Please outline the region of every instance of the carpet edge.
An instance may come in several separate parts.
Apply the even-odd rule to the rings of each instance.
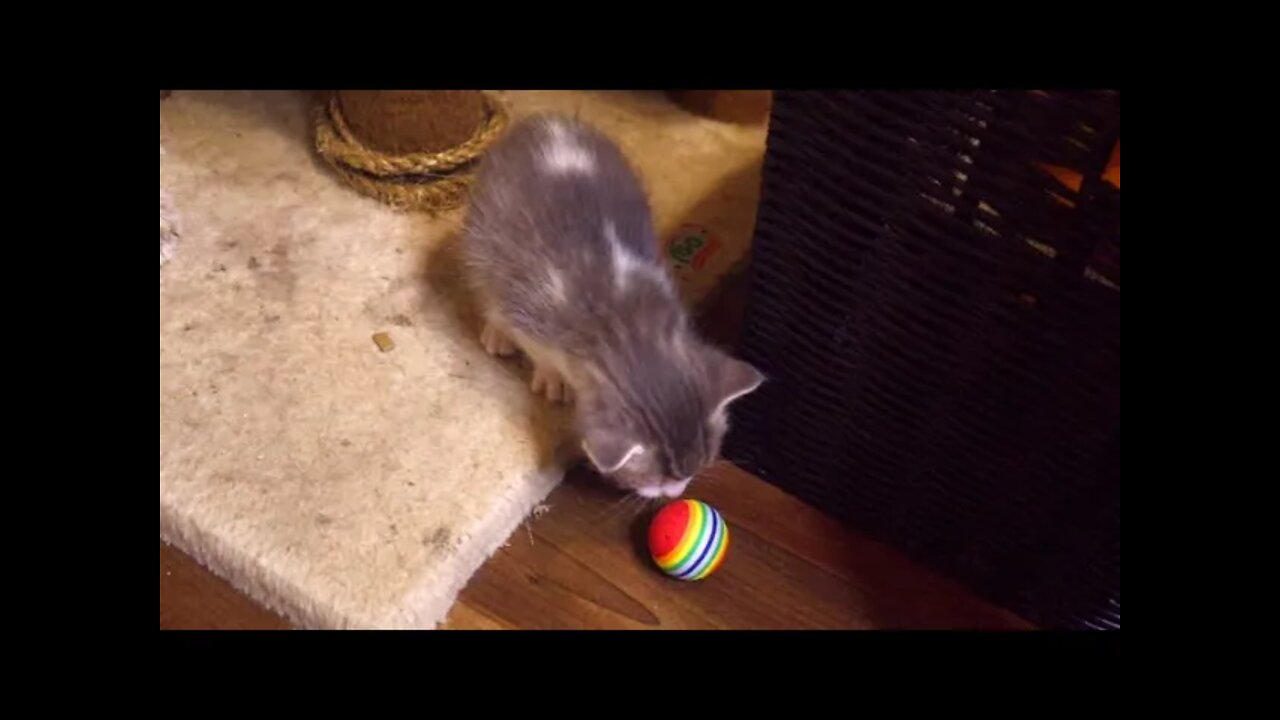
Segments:
[[[265,608],[279,614],[298,628],[339,628],[342,624],[335,609],[304,601],[305,596],[293,583],[259,563],[250,555],[230,551],[227,542],[214,532],[200,529],[196,523],[185,517],[175,508],[167,507],[162,495],[160,506],[160,539],[188,556],[201,566]]]
[[[435,629],[445,621],[459,594],[488,559],[503,546],[538,504],[544,500],[563,480],[567,469],[562,466],[554,466],[546,469],[523,474],[524,481],[516,485],[513,491],[502,498],[489,518],[485,519],[469,541],[470,552],[458,552],[442,566],[442,571],[451,579],[442,585],[433,587],[425,582],[408,592],[399,605],[399,610],[380,623],[380,627],[402,629]]]

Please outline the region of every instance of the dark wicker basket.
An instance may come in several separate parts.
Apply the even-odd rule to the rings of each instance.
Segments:
[[[954,576],[981,594],[1046,627],[1119,628],[1120,571],[1120,369],[1119,190],[1101,179],[1120,137],[1118,92],[1009,92],[778,92],[774,102],[741,353],[771,378],[760,391],[737,405],[726,455],[746,468]]]

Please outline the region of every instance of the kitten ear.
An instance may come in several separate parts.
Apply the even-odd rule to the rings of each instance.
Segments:
[[[643,446],[617,432],[601,429],[593,429],[584,433],[582,446],[591,462],[600,473],[615,473],[636,455],[643,451]]]
[[[718,399],[714,407],[717,413],[725,411],[730,403],[756,390],[765,380],[764,375],[748,363],[718,352],[719,360],[716,366],[714,381]]]

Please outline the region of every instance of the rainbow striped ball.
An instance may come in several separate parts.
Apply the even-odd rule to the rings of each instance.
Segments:
[[[722,516],[713,508],[698,500],[682,499],[664,506],[654,517],[650,525],[648,540],[651,557],[663,572],[678,579],[692,581],[704,579],[717,570],[723,561],[730,543],[730,534]]]

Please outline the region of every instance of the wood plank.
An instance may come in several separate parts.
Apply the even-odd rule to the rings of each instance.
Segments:
[[[480,570],[460,596],[459,606],[468,609],[451,617],[448,628],[470,629],[469,612],[511,627],[547,629],[862,629],[903,628],[1014,629],[1031,627],[1018,618],[972,596],[957,585],[918,566],[889,547],[853,533],[820,512],[730,464],[719,465],[694,483],[689,494],[718,507],[730,525],[733,542],[724,566],[715,576],[694,584],[665,577],[653,567],[644,549],[644,536],[653,507],[623,498],[582,469],[574,472],[548,499],[549,511],[522,530]]]

